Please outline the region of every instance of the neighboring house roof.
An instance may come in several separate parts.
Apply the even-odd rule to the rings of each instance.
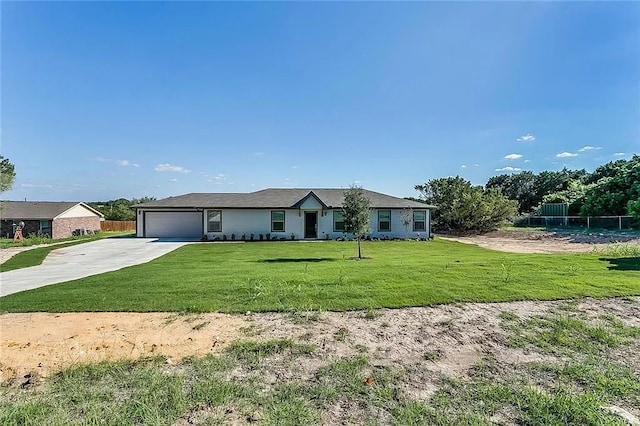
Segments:
[[[192,193],[144,203],[132,206],[136,208],[264,208],[298,208],[308,197],[313,197],[319,201],[323,208],[338,208],[342,206],[345,189],[311,188],[303,189],[299,188],[287,189],[271,188],[249,193]],[[406,208],[406,207],[427,209],[436,207],[430,205],[384,194],[368,190],[364,190],[372,208]]]
[[[74,207],[80,205],[101,217],[105,216],[104,215],[83,202],[52,202],[40,201],[36,202],[16,201],[1,201],[0,216],[3,219],[18,219],[22,220],[35,219],[54,219]]]

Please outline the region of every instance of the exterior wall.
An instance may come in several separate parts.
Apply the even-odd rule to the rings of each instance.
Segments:
[[[51,237],[55,239],[70,237],[75,229],[85,229],[93,231],[100,231],[100,218],[94,214],[92,217],[57,218],[53,220],[52,233]]]
[[[136,209],[136,237],[143,237],[144,235],[143,210],[141,209]]]
[[[252,232],[257,241],[260,234],[266,235],[268,233],[273,237],[290,239],[293,233],[296,239],[303,238],[303,229],[304,215],[298,216],[298,210],[284,209],[285,213],[285,228],[284,232],[271,232],[271,209],[220,209],[222,212],[222,232],[206,232],[209,239],[219,238],[222,239],[224,234],[230,240],[232,234],[235,234],[236,240],[240,240],[243,233],[248,241]],[[205,230],[207,230],[207,211],[205,211]],[[275,210],[284,210],[282,209],[272,209]]]
[[[294,234],[296,239],[304,239],[304,210],[294,209],[289,210],[285,210],[285,232],[283,233],[276,233],[276,235],[280,236],[280,234],[285,237],[291,238],[291,235]],[[269,214],[269,229],[270,227],[270,212]],[[318,218],[320,216],[318,213]],[[275,233],[271,233],[272,235]]]
[[[323,210],[319,208],[306,210],[300,209],[285,209],[285,232],[271,232],[271,209],[222,209],[222,232],[207,232],[207,214],[205,210],[204,219],[204,228],[209,240],[216,238],[222,239],[224,234],[231,241],[231,234],[235,234],[236,240],[240,240],[243,233],[248,241],[252,232],[257,241],[260,234],[281,237],[289,239],[293,233],[296,239],[304,239],[304,211],[318,211],[318,239],[333,239],[346,236],[343,232],[333,232],[333,210]],[[402,209],[381,209],[385,210],[391,210],[391,229],[388,233],[378,231],[378,209],[372,209],[370,222],[371,236],[378,238],[405,238],[405,234],[410,238],[417,238],[419,233],[420,238],[428,237],[430,226],[430,211],[426,208],[426,231],[413,232],[413,225],[410,225],[407,233],[401,221]]]
[[[66,218],[83,217],[87,217],[96,216],[96,214],[85,207],[79,204],[66,211],[55,218]]]
[[[430,211],[426,209],[426,216],[425,231],[417,232],[413,231],[413,224],[409,225],[407,233],[401,219],[404,209],[372,209],[370,217],[369,227],[371,231],[369,236],[377,238],[387,238],[391,239],[396,238],[417,238],[419,233],[421,238],[427,238],[429,233],[430,225]],[[390,231],[378,231],[378,210],[391,210],[391,227]],[[326,224],[323,222],[323,230],[327,230],[331,239],[345,236],[344,232],[333,232],[333,212],[329,211],[326,218]]]

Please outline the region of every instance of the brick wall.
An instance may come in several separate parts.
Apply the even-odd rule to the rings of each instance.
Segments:
[[[54,220],[53,225],[53,233],[52,238],[64,238],[72,236],[73,231],[77,229],[85,229],[93,231],[98,231],[101,229],[99,217],[95,216],[93,217],[61,218]]]

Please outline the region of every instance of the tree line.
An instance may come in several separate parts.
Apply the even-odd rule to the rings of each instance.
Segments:
[[[104,214],[106,220],[127,221],[131,221],[136,220],[135,212],[132,206],[142,203],[156,200],[156,197],[143,197],[138,199],[134,197],[130,200],[123,198],[113,200],[98,202],[94,202],[86,203],[103,214]]]
[[[616,160],[598,167],[593,171],[563,169],[559,171],[543,171],[539,173],[528,171],[491,177],[485,185],[475,186],[460,176],[434,179],[414,187],[421,195],[417,200],[438,206],[432,213],[433,229],[465,231],[471,230],[486,231],[494,229],[516,216],[535,213],[542,203],[568,203],[568,215],[593,216],[609,216],[628,215],[640,219],[640,155],[635,155],[629,160]]]

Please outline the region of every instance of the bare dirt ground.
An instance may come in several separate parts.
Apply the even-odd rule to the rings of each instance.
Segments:
[[[412,365],[424,362],[425,353],[437,353],[439,359],[433,361],[426,373],[435,380],[441,373],[453,376],[463,374],[486,354],[491,354],[499,360],[509,363],[540,361],[540,355],[527,353],[504,345],[505,332],[501,326],[500,312],[512,312],[522,319],[564,309],[565,301],[543,302],[526,301],[509,303],[459,304],[399,309],[384,309],[373,312],[311,312],[304,314],[270,313],[249,313],[245,315],[152,313],[14,313],[0,315],[0,368],[3,380],[15,379],[32,372],[44,378],[64,368],[81,363],[158,355],[164,355],[173,364],[190,355],[201,356],[222,351],[227,344],[236,339],[258,339],[288,338],[314,344],[318,349],[318,354],[294,368],[287,367],[275,372],[274,382],[292,375],[300,377],[310,376],[325,360],[367,352],[378,365]],[[595,319],[604,314],[614,314],[627,325],[640,326],[640,298],[630,299],[584,299],[574,308],[586,312]],[[437,388],[428,380],[421,380],[423,388],[410,390],[422,398],[428,397]]]
[[[199,356],[219,351],[230,341],[239,336],[239,330],[246,322],[240,317],[213,313],[195,316],[182,316],[178,314],[159,313],[8,313],[0,316],[0,379],[5,380],[32,372],[45,377],[62,369],[80,363],[122,359],[135,359],[146,356],[161,355],[178,360],[191,355]]]
[[[640,236],[636,233],[615,232],[597,233],[599,232],[586,233],[552,232],[532,230],[516,230],[512,231],[495,231],[479,235],[456,236],[452,235],[441,235],[440,237],[448,240],[477,245],[481,247],[507,252],[526,253],[555,253],[578,252],[591,252],[613,243],[619,243],[640,244]]]

